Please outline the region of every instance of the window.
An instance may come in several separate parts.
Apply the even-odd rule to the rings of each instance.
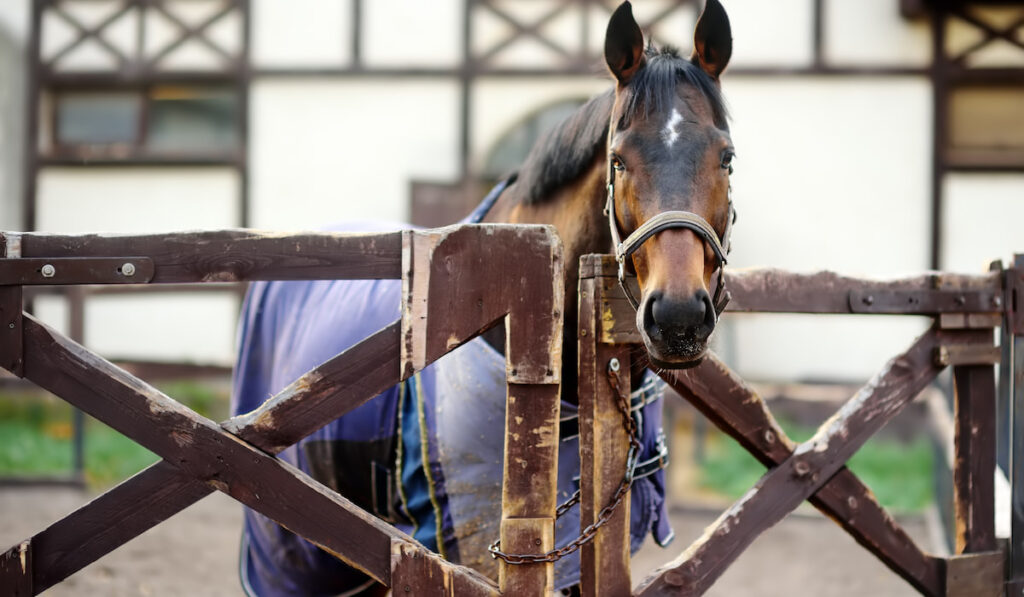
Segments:
[[[75,159],[211,159],[221,158],[227,160],[237,153],[240,142],[237,92],[229,88],[158,85],[139,91],[89,91],[55,92],[53,107],[53,157]]]
[[[482,177],[488,181],[496,181],[506,174],[519,168],[530,150],[542,134],[573,114],[586,100],[574,99],[559,102],[548,106],[536,112],[521,122],[503,136],[495,145],[487,159],[482,172]]]
[[[963,166],[1017,166],[1024,167],[1024,87],[975,87],[971,86],[951,90],[949,109],[949,135],[946,151],[947,160],[952,167]]]

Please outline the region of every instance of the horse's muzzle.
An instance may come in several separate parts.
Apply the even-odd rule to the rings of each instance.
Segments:
[[[714,329],[717,318],[713,303],[707,290],[701,289],[691,296],[683,298],[666,295],[659,291],[652,291],[645,296],[638,311],[638,325],[653,364],[663,368],[683,368],[697,364],[705,353],[708,340]]]

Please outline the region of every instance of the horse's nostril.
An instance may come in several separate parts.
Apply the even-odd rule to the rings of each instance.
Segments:
[[[704,324],[710,332],[716,324],[717,315],[711,297],[708,292],[701,290],[699,293],[704,305]]]
[[[706,323],[710,299],[704,291],[700,291],[687,299],[680,300],[660,295],[653,296],[650,305],[651,316],[654,323],[663,329],[690,330]]]

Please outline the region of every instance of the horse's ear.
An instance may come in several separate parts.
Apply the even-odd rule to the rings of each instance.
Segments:
[[[626,1],[621,4],[612,15],[607,28],[604,51],[607,65],[609,69],[621,85],[625,85],[643,65],[645,60],[643,36],[640,28],[633,16],[630,2]]]
[[[724,8],[718,0],[707,0],[705,7],[696,25],[694,37],[694,52],[691,61],[700,67],[716,80],[725,69],[732,54],[732,38],[731,29],[728,17]]]

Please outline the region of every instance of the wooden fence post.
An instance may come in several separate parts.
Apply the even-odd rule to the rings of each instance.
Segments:
[[[614,270],[604,272],[602,256],[588,255],[582,257],[579,290],[579,402],[581,497],[580,523],[582,529],[594,523],[602,509],[611,502],[624,477],[629,447],[629,439],[609,380],[607,371],[613,360],[617,361],[620,390],[628,396],[630,389],[629,345],[609,342],[612,338],[603,333],[603,327],[615,320],[614,298],[605,295],[604,290],[608,283],[618,283]],[[594,540],[581,548],[581,594],[588,597],[603,595],[629,595],[631,590],[629,525],[630,515],[630,498],[628,492],[608,522],[599,530]],[[626,324],[636,327],[629,319]]]

